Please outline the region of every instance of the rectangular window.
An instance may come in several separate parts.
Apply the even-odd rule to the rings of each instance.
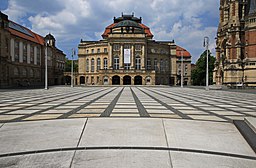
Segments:
[[[104,48],[104,53],[107,53],[107,48]]]
[[[31,45],[30,50],[30,61],[32,65],[34,62],[34,46]]]
[[[17,61],[18,63],[19,59],[19,42],[17,41],[15,41],[15,44],[14,49],[15,47],[14,51],[14,55],[15,61]]]
[[[135,51],[141,51],[142,50],[142,46],[140,45],[135,45]]]
[[[163,60],[161,58],[160,63],[160,71],[163,71]]]
[[[114,44],[113,47],[114,52],[115,51],[119,51],[120,49],[120,45],[118,44]]]
[[[8,38],[4,39],[7,41],[5,41],[6,43],[6,52],[9,53],[9,39]]]
[[[151,70],[151,59],[149,57],[147,60],[147,70]]]
[[[114,60],[114,69],[117,70],[119,69],[119,57],[115,57]]]
[[[89,59],[87,59],[86,62],[86,72],[89,72]]]
[[[101,61],[99,57],[97,60],[97,70],[100,70],[101,66]]]
[[[124,64],[124,69],[126,70],[130,70],[130,65],[132,64]]]
[[[158,64],[157,66],[158,62],[157,59],[154,59],[154,70],[157,71],[158,71]]]
[[[25,43],[23,43],[23,62],[27,62],[27,44]]]
[[[40,65],[41,62],[40,49],[41,48],[37,47],[37,65]]]
[[[105,70],[108,69],[108,62],[107,58],[104,58],[104,68]]]

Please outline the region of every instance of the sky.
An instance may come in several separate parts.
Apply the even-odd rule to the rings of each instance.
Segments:
[[[33,31],[43,36],[49,33],[49,32],[55,36],[58,48],[64,51],[69,59],[72,49],[77,47],[81,39],[86,40],[98,40],[102,39],[101,35],[107,26],[113,22],[113,17],[120,17],[121,13],[128,14],[133,14],[137,17],[142,17],[142,23],[148,26],[153,34],[155,40],[166,41],[174,40],[176,44],[188,50],[192,56],[192,61],[194,64],[201,54],[205,49],[203,46],[203,40],[206,35],[210,38],[210,49],[213,55],[215,55],[215,40],[219,18],[219,0],[133,0],[0,0],[0,10],[4,13],[8,15],[9,19],[29,28]]]

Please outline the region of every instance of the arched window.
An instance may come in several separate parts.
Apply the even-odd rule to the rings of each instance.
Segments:
[[[29,72],[30,77],[34,77],[34,70],[32,69],[30,69],[30,74]]]
[[[141,68],[141,58],[138,56],[136,56],[135,65],[135,69],[140,70]]]
[[[167,59],[166,60],[165,66],[167,66],[165,68],[168,73],[169,69],[169,63]]]
[[[95,66],[95,63],[94,58],[92,58],[91,63],[91,72],[94,72],[95,68],[94,70]]]
[[[23,67],[22,76],[27,77],[27,70],[24,68]]]
[[[14,74],[15,76],[19,76],[19,71],[17,67],[15,67],[14,70]]]
[[[120,57],[116,56],[114,58],[114,69],[118,70],[119,68],[119,58]]]
[[[89,72],[89,59],[87,59],[86,62],[86,72]]]
[[[23,43],[23,62],[26,63],[27,61],[27,44],[25,43]]]
[[[108,69],[108,62],[107,58],[104,58],[104,68],[105,70]]]
[[[97,60],[97,71],[101,69],[101,61],[99,57]]]
[[[154,60],[154,70],[157,71],[158,71],[158,64],[157,66],[158,62],[156,57]]]

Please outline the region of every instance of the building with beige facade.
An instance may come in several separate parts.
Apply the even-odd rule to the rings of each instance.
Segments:
[[[77,83],[80,85],[176,85],[178,81],[177,74],[177,62],[179,62],[179,57],[177,60],[177,47],[174,41],[157,41],[153,40],[153,35],[148,27],[142,23],[142,18],[138,18],[133,15],[122,15],[123,16],[116,18],[114,16],[114,22],[110,25],[106,27],[105,31],[102,35],[103,39],[99,41],[87,41],[81,40],[78,49],[78,76]],[[190,84],[189,80],[186,84]],[[191,56],[190,58],[190,64],[191,62]]]
[[[45,77],[45,65],[46,45],[45,41],[48,40],[49,44],[47,48],[48,54],[47,53],[48,63],[48,85],[60,84],[64,84],[64,74],[63,76],[65,61],[65,54],[55,46],[56,39],[50,34],[45,37],[40,36],[27,28],[16,23],[8,19],[8,16],[0,12],[0,88],[5,88],[21,86],[37,86],[44,85]]]
[[[218,85],[222,85],[235,86],[239,85],[252,86],[256,86],[256,0],[220,0],[220,19],[217,36],[216,46],[216,60],[214,72],[214,82]]]

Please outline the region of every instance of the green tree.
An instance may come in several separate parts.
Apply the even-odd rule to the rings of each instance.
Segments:
[[[207,51],[205,50],[201,55],[199,59],[198,59],[196,63],[196,67],[193,71],[192,69],[191,79],[192,77],[192,84],[194,85],[205,86],[206,84],[206,59]],[[213,74],[215,59],[215,57],[211,55],[210,51],[208,51],[209,55],[208,54],[209,62],[209,83],[210,85],[213,84]]]
[[[65,64],[65,72],[71,72],[72,60],[68,60],[66,57]],[[73,64],[74,66],[74,72],[78,72],[78,64],[77,60],[74,60]]]

